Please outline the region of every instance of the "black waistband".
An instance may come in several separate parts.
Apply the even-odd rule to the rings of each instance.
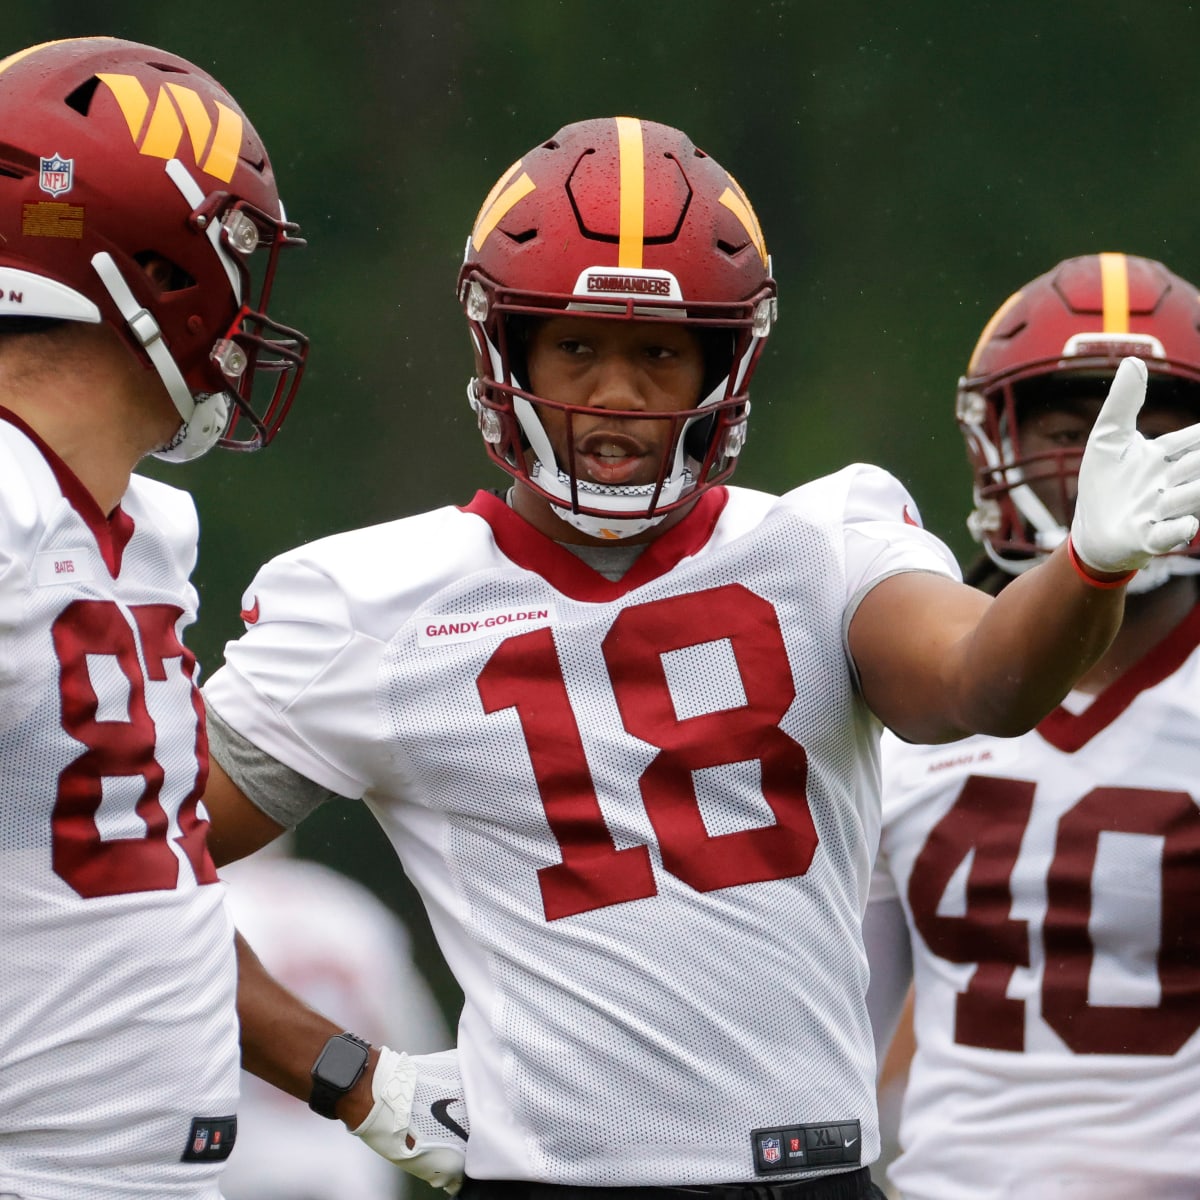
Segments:
[[[572,1186],[521,1181],[482,1180],[466,1179],[458,1200],[882,1200],[882,1193],[871,1183],[869,1167],[857,1170],[805,1180],[668,1187],[639,1186],[629,1187]]]

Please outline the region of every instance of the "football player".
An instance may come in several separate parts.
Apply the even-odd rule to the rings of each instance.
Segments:
[[[265,315],[277,254],[301,241],[284,216],[267,152],[233,97],[207,73],[169,51],[97,36],[37,45],[0,60],[0,946],[0,1194],[54,1200],[216,1200],[218,1173],[234,1142],[239,1063],[233,932],[206,843],[200,800],[208,765],[203,709],[183,632],[196,616],[197,517],[190,495],[132,472],[146,455],[182,462],[218,444],[247,450],[268,443],[286,414],[304,365],[306,340]]]
[[[424,898],[442,948],[466,995],[457,1041],[469,1135],[463,1196],[722,1195],[874,1197],[868,1169],[879,1148],[861,918],[878,829],[877,750],[881,724],[915,741],[1023,732],[1048,713],[1111,641],[1133,572],[1197,532],[1200,455],[1142,440],[1133,426],[1145,379],[1140,360],[1125,364],[1085,463],[1072,539],[994,600],[961,583],[950,551],[921,528],[913,499],[886,471],[859,464],[777,496],[727,485],[746,441],[750,380],[776,318],[776,288],[761,227],[739,183],[679,130],[628,116],[571,123],[523,156],[492,187],[470,232],[458,285],[476,355],[469,395],[488,454],[510,483],[462,504],[317,541],[266,564],[244,593],[248,626],[206,688],[216,762],[208,792],[217,858],[237,857],[295,824],[320,801],[368,803]],[[423,1088],[423,1062],[347,1041],[333,1025],[277,1014],[247,968],[243,1042],[261,1070],[341,1119],[389,1158],[409,1162],[409,1100]]]
[[[911,975],[915,983],[916,1043],[900,1124],[902,1153],[889,1173],[906,1200],[1043,1200],[1047,1197],[1182,1200],[1200,1195],[1200,1036],[1200,928],[1194,899],[1200,852],[1196,783],[1200,768],[1200,610],[1196,608],[1200,542],[1148,561],[1128,584],[1124,621],[1111,646],[1034,729],[1015,740],[976,736],[949,747],[911,745],[885,734],[883,831],[867,922],[872,1012],[884,1045]],[[1105,252],[1065,260],[1018,291],[987,325],[958,388],[957,413],[974,471],[975,506],[968,524],[985,551],[967,578],[1001,596],[1059,551],[1081,502],[1081,458],[1124,356],[1137,355],[1150,372],[1138,429],[1171,459],[1195,435],[1174,432],[1200,419],[1200,298],[1195,287],[1153,260]]]

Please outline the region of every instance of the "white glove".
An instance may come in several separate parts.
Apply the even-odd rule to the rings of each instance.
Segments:
[[[384,1046],[372,1078],[373,1107],[363,1123],[351,1131],[384,1158],[420,1179],[455,1196],[462,1186],[469,1121],[465,1107],[456,1050],[412,1056],[390,1050]]]
[[[1188,544],[1200,528],[1200,441],[1200,425],[1195,425],[1148,440],[1137,431],[1136,422],[1146,394],[1147,368],[1139,358],[1129,357],[1122,360],[1087,442],[1079,470],[1077,499],[1070,537],[1076,554],[1085,566],[1098,574],[1128,572],[1144,568],[1151,558]]]

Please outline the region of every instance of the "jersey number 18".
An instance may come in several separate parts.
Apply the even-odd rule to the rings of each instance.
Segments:
[[[807,757],[803,748],[778,726],[796,696],[785,645],[773,605],[740,585],[728,586],[624,608],[603,640],[602,651],[626,732],[659,749],[639,780],[642,801],[655,832],[666,871],[701,892],[805,874],[818,842],[806,795]],[[617,848],[604,819],[550,629],[543,628],[505,640],[494,652],[476,682],[486,713],[517,710],[548,824],[560,848],[562,861],[537,871],[546,918],[552,920],[657,894],[648,847]],[[676,714],[661,656],[672,650],[724,638],[732,648],[746,697],[745,706],[682,718]],[[702,820],[692,772],[753,759],[760,761],[762,794],[776,818],[773,824],[710,837]]]

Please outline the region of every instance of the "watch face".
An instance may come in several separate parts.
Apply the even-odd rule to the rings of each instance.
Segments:
[[[313,1074],[330,1086],[339,1090],[347,1090],[355,1083],[368,1057],[366,1049],[344,1038],[338,1037],[329,1040],[313,1068]]]

